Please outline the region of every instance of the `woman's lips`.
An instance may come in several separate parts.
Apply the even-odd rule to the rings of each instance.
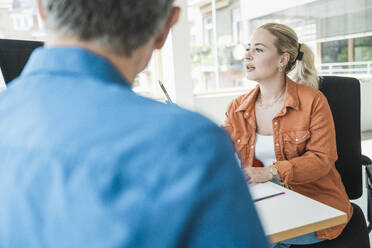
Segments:
[[[254,66],[247,65],[246,68],[247,72],[251,72],[256,69],[255,68]]]

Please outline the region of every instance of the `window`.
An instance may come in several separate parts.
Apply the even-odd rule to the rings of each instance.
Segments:
[[[194,38],[191,43],[192,73],[195,93],[222,91],[228,91],[232,89],[238,89],[243,90],[253,84],[245,79],[242,61],[234,52],[246,45],[255,29],[266,22],[277,22],[285,24],[293,28],[299,36],[300,42],[304,42],[311,47],[315,55],[316,66],[321,75],[346,75],[356,77],[365,81],[372,81],[372,70],[366,70],[372,67],[372,1],[356,0],[352,2],[345,0],[297,0],[281,2],[270,0],[261,0],[259,5],[252,7],[249,1],[243,0],[189,0],[189,13],[193,11],[193,18],[189,17],[194,37],[205,36],[205,31],[197,33],[197,19],[213,21],[208,27],[212,27],[212,36],[215,35],[216,44],[210,43],[198,43],[198,39]],[[365,68],[363,73],[361,68]]]
[[[233,43],[236,44],[240,42],[240,8],[234,8],[231,13],[232,23],[232,33]]]
[[[367,36],[369,37],[364,37],[356,38],[354,41],[354,61],[372,61],[372,36]]]
[[[212,17],[210,16],[208,16],[204,18],[204,44],[208,46],[210,46],[213,42],[213,32]]]
[[[243,34],[239,0],[211,0],[205,1],[189,0],[189,10],[188,8],[190,30],[193,30],[192,36],[196,37],[190,40],[192,68],[192,76],[195,93],[209,92],[239,88],[243,88],[253,84],[245,79],[242,63],[242,57],[238,58],[236,51],[243,46],[240,39],[245,35]],[[203,22],[203,31],[197,28]],[[198,36],[204,38],[197,38]]]
[[[321,43],[321,59],[322,63],[330,63],[343,62],[347,62],[348,60],[348,40],[335,40],[337,41],[333,41],[325,42]]]
[[[38,16],[37,12],[36,1],[24,0],[12,1],[14,0],[4,0],[0,2],[0,38],[18,39],[25,40],[44,40],[46,35],[42,30],[40,23],[38,21]]]

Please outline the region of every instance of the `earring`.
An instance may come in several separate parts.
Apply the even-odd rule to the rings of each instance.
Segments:
[[[278,67],[278,72],[282,72],[283,71],[283,67],[281,66]]]

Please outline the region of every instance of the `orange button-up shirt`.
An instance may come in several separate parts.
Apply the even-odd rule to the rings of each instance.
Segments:
[[[319,90],[295,83],[287,77],[286,84],[284,106],[272,120],[274,147],[277,162],[274,163],[277,168],[283,184],[290,189],[323,203],[345,212],[350,220],[353,211],[340,176],[334,164],[337,159],[337,148],[333,118],[326,98]],[[259,85],[248,93],[237,98],[231,102],[226,113],[224,127],[230,135],[234,143],[243,167],[251,166],[253,162],[256,133],[255,103],[259,90]],[[317,237],[331,239],[336,238],[347,224],[343,224],[317,232]]]

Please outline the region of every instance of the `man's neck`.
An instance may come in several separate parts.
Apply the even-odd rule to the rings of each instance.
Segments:
[[[130,84],[133,84],[135,76],[142,70],[140,61],[137,61],[138,56],[133,56],[134,54],[130,57],[126,57],[123,55],[117,55],[107,51],[107,50],[97,43],[91,42],[80,41],[80,40],[68,37],[60,37],[56,38],[52,38],[45,43],[45,47],[53,47],[60,46],[73,47],[77,47],[85,49],[90,51],[106,59],[115,66],[116,69],[128,80]]]

